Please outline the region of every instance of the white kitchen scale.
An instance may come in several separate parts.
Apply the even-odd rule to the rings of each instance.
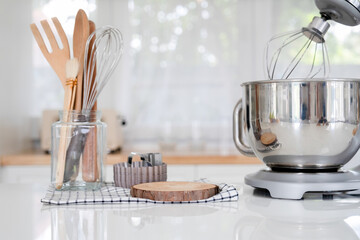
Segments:
[[[287,172],[283,171],[273,171],[269,169],[264,169],[252,174],[248,174],[245,178],[245,183],[255,188],[266,189],[269,191],[271,197],[282,199],[302,199],[305,193],[316,192],[326,193],[343,192],[347,192],[350,194],[360,194],[360,166],[351,170],[347,170],[339,169],[338,171],[330,172],[297,172],[291,171]]]

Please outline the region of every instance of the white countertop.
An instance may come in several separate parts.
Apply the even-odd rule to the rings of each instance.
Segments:
[[[273,239],[360,239],[360,197],[338,196],[331,200],[324,200],[318,195],[311,195],[303,201],[269,199],[263,192],[256,192],[250,187],[239,184],[240,199],[236,202],[177,205],[132,204],[94,205],[72,205],[64,206],[44,205],[39,202],[48,186],[33,184],[13,184],[1,183],[0,188],[0,239],[144,239],[148,240],[157,239]]]

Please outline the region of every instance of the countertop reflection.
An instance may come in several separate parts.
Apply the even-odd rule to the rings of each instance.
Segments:
[[[167,205],[123,203],[119,204],[97,205],[44,205],[39,202],[48,186],[41,185],[19,184],[0,184],[0,214],[0,239],[145,239],[272,239],[360,239],[360,196],[308,194],[304,200],[280,200],[270,198],[267,192],[256,190],[242,184],[237,185],[240,195],[239,201],[235,202],[196,204],[179,204]]]

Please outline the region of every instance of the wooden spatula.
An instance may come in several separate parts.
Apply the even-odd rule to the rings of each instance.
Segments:
[[[52,20],[54,25],[61,40],[63,47],[61,50],[59,46],[47,20],[43,20],[40,22],[51,46],[52,50],[53,51],[49,52],[41,35],[37,27],[34,23],[30,25],[31,30],[40,49],[50,65],[56,73],[61,81],[62,85],[65,90],[67,89],[67,83],[66,64],[70,57],[70,53],[68,41],[65,33],[60,23],[55,16]],[[59,189],[62,187],[64,174],[65,160],[65,156],[66,142],[65,138],[66,134],[66,128],[61,127],[61,134],[59,146],[58,158],[56,172],[56,188]],[[72,94],[68,92],[70,91],[65,91],[64,106],[64,110],[66,110],[70,103],[69,98]]]
[[[94,22],[90,20],[89,21],[89,35],[95,31],[96,30],[96,26]],[[95,85],[96,69],[96,61],[95,63],[95,68],[93,70],[94,73],[93,74],[92,82],[91,86],[93,87],[94,83]],[[97,48],[94,45],[95,38],[91,38],[93,39],[90,42],[90,49],[93,48]],[[94,111],[98,110],[97,109],[97,102],[96,100],[92,109]],[[88,59],[90,59],[91,51],[88,51]],[[87,64],[89,65],[91,64],[89,60]],[[95,61],[95,59],[92,60]]]
[[[81,9],[80,9],[77,14],[75,20],[75,24],[73,36],[73,50],[74,58],[77,58],[79,61],[79,67],[78,82],[76,91],[75,104],[75,110],[80,111],[82,107],[83,81],[84,54],[85,50],[86,42],[88,38],[89,34],[89,22],[86,13]]]
[[[53,51],[49,52],[41,35],[37,27],[34,23],[30,25],[31,30],[39,47],[47,61],[56,73],[60,80],[64,88],[66,84],[66,71],[65,67],[66,63],[70,58],[70,53],[68,40],[64,31],[60,23],[56,17],[51,19],[55,26],[62,43],[63,47],[61,50],[57,43],[57,42],[53,33],[47,20],[42,20],[40,23],[44,30],[50,44]]]

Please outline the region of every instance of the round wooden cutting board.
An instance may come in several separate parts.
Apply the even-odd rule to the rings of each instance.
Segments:
[[[205,183],[197,182],[152,182],[148,183],[138,184],[131,187],[131,196],[140,198],[144,198],[152,200],[161,201],[190,201],[197,200],[206,199],[213,196],[219,192],[219,189],[217,185]]]

